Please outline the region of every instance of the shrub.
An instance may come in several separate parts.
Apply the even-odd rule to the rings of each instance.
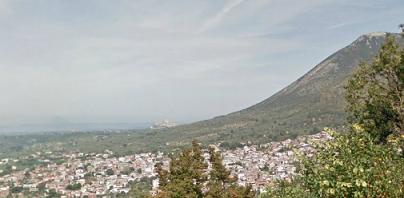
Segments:
[[[394,144],[400,141],[404,141],[404,136],[393,140],[388,144],[379,144],[375,143],[370,135],[360,130],[347,134],[338,134],[329,130],[327,131],[334,137],[333,141],[316,145],[318,153],[314,157],[310,158],[302,156],[302,162],[299,174],[291,183],[281,182],[275,187],[269,189],[269,192],[264,196],[279,197],[297,197],[298,195],[302,197],[388,197],[404,197],[404,159],[400,153],[399,144]]]

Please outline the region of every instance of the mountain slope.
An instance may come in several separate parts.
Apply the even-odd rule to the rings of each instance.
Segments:
[[[235,142],[251,140],[258,142],[284,138],[318,131],[325,127],[330,127],[343,128],[345,117],[344,108],[345,104],[344,99],[344,84],[350,75],[360,62],[371,60],[378,51],[384,42],[387,33],[370,33],[359,37],[356,41],[344,48],[331,55],[298,80],[269,98],[253,106],[243,110],[208,120],[181,126],[158,132],[157,136],[162,136],[163,140],[167,138],[168,142],[177,143],[181,140],[196,138],[206,142],[217,141],[222,141]],[[404,39],[398,34],[391,34],[403,45]],[[173,139],[173,136],[178,137]]]
[[[13,137],[3,138],[4,142],[0,141],[0,156],[14,154],[14,147],[10,147],[9,142],[17,142],[21,147],[19,153],[36,150],[41,151],[45,149],[79,150],[83,152],[101,152],[106,149],[111,150],[119,154],[126,154],[137,152],[163,150],[167,148],[175,148],[190,143],[194,138],[207,143],[222,142],[224,146],[238,146],[240,142],[251,141],[255,143],[266,142],[288,138],[303,134],[314,133],[325,127],[333,127],[342,129],[345,121],[344,103],[344,84],[360,62],[371,60],[385,41],[386,33],[372,33],[361,36],[351,44],[331,55],[298,80],[269,98],[255,105],[243,110],[208,120],[166,129],[115,133],[109,133],[101,132],[96,134],[92,133],[59,134],[39,136],[32,136],[30,144],[25,141],[28,137],[21,138]],[[398,34],[392,34],[400,43],[404,47],[404,39]]]

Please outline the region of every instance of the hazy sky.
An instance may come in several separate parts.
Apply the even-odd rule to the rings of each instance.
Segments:
[[[133,122],[154,121],[166,118],[183,122],[188,122],[229,113],[252,105],[270,96],[302,75],[330,54],[350,43],[363,33],[378,31],[398,32],[398,23],[404,23],[404,0],[210,0],[143,0],[9,0],[0,0],[0,120],[0,124],[21,123],[45,123],[57,117],[61,117],[72,122]]]

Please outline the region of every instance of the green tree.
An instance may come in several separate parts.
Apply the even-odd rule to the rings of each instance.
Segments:
[[[210,156],[209,160],[212,166],[212,168],[209,173],[209,180],[207,185],[208,189],[204,197],[211,198],[251,198],[255,197],[255,193],[252,191],[251,186],[244,187],[242,186],[238,186],[236,182],[237,181],[237,177],[231,175],[230,171],[226,169],[222,162],[223,161],[222,156],[220,152],[216,151],[214,147],[209,147],[209,152]]]
[[[348,104],[347,109],[350,114],[348,120],[351,125],[359,125],[365,132],[370,134],[377,142],[386,142],[387,138],[390,134],[404,134],[404,99],[403,95],[404,73],[404,52],[395,41],[394,37],[389,36],[385,45],[383,45],[379,53],[371,63],[362,63],[349,81],[346,87],[346,100]]]
[[[13,186],[10,188],[10,192],[15,194],[20,193],[23,191],[23,187],[21,186]]]
[[[106,172],[107,175],[114,175],[115,174],[113,170],[111,169],[107,169]]]
[[[75,190],[80,190],[82,186],[81,183],[73,183],[75,184],[70,184],[66,186],[66,190],[77,191]]]
[[[231,172],[225,168],[225,167],[222,162],[223,160],[220,152],[214,150],[216,149],[213,146],[209,147],[209,153],[210,157],[209,160],[212,166],[212,169],[209,174],[210,176],[210,181],[220,183],[223,189],[224,188],[226,184],[233,184],[236,180],[237,182],[237,178],[231,176]]]
[[[49,189],[49,192],[46,197],[47,198],[57,198],[62,196],[58,193],[57,193],[55,189],[51,189],[50,191]]]
[[[160,163],[156,163],[155,168],[155,172],[157,173],[159,180],[159,185],[160,189],[166,189],[164,188],[168,185],[169,181],[168,179],[169,173],[167,170],[163,169],[163,165],[160,161]]]
[[[183,150],[180,154],[171,158],[170,166],[168,171],[162,170],[161,164],[157,164],[156,168],[160,181],[160,185],[159,192],[157,196],[158,197],[183,198],[181,197],[198,198],[202,198],[203,196],[202,187],[207,178],[205,173],[207,166],[202,155],[201,145],[193,140],[191,148]]]
[[[184,197],[189,198],[201,198],[205,197],[210,198],[251,198],[255,197],[255,193],[250,186],[245,187],[236,185],[236,178],[231,176],[230,171],[226,169],[222,162],[222,157],[220,153],[215,151],[211,146],[209,150],[210,157],[209,160],[212,166],[212,168],[208,174],[207,169],[208,165],[205,161],[201,147],[196,141],[193,141],[191,149],[184,149],[181,153],[171,158],[169,170],[170,171],[164,170],[161,163],[157,163],[155,167],[156,172],[159,178],[159,189],[156,197],[167,198],[180,198]]]
[[[262,198],[297,198],[295,197],[304,198],[310,198],[317,197],[313,194],[312,194],[302,186],[304,183],[300,181],[296,181],[301,178],[300,177],[296,178],[295,178],[293,182],[291,182],[283,180],[278,181],[274,184],[277,186],[272,186],[267,189],[267,192],[263,193],[262,193],[257,197]]]
[[[130,183],[130,191],[128,192],[129,193],[122,196],[122,197],[139,198],[149,198],[151,197],[149,193],[149,192],[151,189],[151,179],[147,178],[143,178],[141,181],[137,181],[133,183]]]

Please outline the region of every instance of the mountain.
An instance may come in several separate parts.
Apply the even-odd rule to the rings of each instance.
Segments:
[[[214,118],[209,120],[198,122],[161,131],[161,134],[155,134],[158,136],[166,137],[174,143],[178,143],[178,138],[173,139],[168,138],[173,136],[178,137],[182,140],[195,138],[200,140],[209,142],[214,141],[223,141],[229,143],[234,143],[242,141],[247,141],[264,142],[270,140],[282,139],[299,135],[313,133],[320,131],[323,127],[333,127],[343,130],[346,115],[344,111],[344,84],[360,62],[369,61],[375,56],[385,41],[387,33],[393,36],[403,45],[404,40],[399,34],[380,32],[363,35],[349,45],[333,54],[317,65],[312,70],[279,92],[265,100],[255,105],[243,110]]]
[[[30,137],[21,136],[0,138],[0,155],[12,155],[15,150],[15,145],[20,145],[22,153],[27,150],[43,149],[43,143],[47,143],[45,148],[53,148],[67,150],[79,150],[83,152],[101,152],[107,149],[122,154],[129,154],[135,152],[140,152],[162,150],[166,148],[176,148],[190,143],[195,138],[205,143],[222,142],[223,146],[231,147],[239,146],[241,142],[249,142],[258,143],[291,138],[300,135],[319,132],[323,127],[331,127],[336,128],[340,131],[344,131],[345,117],[344,86],[349,77],[358,66],[360,62],[370,61],[378,52],[385,41],[387,34],[393,35],[400,44],[404,47],[404,38],[399,34],[387,33],[369,33],[361,36],[351,44],[331,55],[306,74],[282,90],[265,100],[246,109],[200,122],[163,129],[153,129],[130,131],[118,133],[109,132],[89,133],[77,133],[34,135]]]

